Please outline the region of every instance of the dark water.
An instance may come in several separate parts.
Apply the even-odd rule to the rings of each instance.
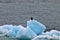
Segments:
[[[60,0],[13,0],[9,1],[11,0],[7,0],[3,1],[5,0],[0,0],[0,25],[9,24],[18,25],[22,24],[20,25],[26,26],[27,21],[30,20],[31,15],[34,19],[35,19],[44,24],[47,28],[47,30],[52,30],[53,29],[60,30]]]
[[[19,38],[14,38],[4,37],[0,37],[0,40],[32,40],[29,38],[21,38],[17,39]]]

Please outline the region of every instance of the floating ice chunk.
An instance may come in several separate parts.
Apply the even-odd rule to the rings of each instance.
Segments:
[[[27,21],[27,26],[31,28],[30,29],[36,33],[38,35],[42,34],[45,30],[46,28],[44,25],[39,22],[35,20],[29,20],[31,21]]]

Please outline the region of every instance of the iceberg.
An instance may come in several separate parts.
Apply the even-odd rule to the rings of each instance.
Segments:
[[[60,31],[57,30],[51,30],[51,31],[44,32],[46,28],[45,28],[45,26],[36,21],[36,20],[31,20],[32,21],[32,23],[30,23],[30,21],[28,21],[28,24],[27,27],[23,27],[22,25],[18,25],[17,27],[16,25],[3,25],[3,26],[0,26],[0,36],[7,36],[11,38],[19,38],[20,39],[20,38],[23,38],[23,39],[28,39],[28,38],[33,40],[60,40]],[[37,22],[37,24],[35,24],[35,21]],[[35,27],[34,25],[36,25]],[[31,24],[31,25],[30,25]]]
[[[45,25],[44,25],[39,22],[35,20],[34,21],[32,17],[31,19],[33,20],[27,21],[27,27],[23,27],[22,25],[15,26],[17,25],[4,25],[0,27],[0,32],[1,34],[0,34],[2,37],[2,34],[7,35],[8,37],[15,38],[22,38],[20,37],[27,38],[31,38],[31,39],[37,36],[38,35],[42,35],[40,34],[44,33],[45,29],[46,29]]]
[[[46,29],[45,25],[44,25],[41,23],[35,20],[29,20],[31,21],[27,21],[27,26],[38,35],[41,35],[45,30]]]
[[[26,39],[39,40],[60,40],[60,31],[56,30],[52,30],[50,31],[44,32],[46,28],[45,25],[44,25],[41,23],[35,20],[34,21],[31,17],[32,20],[27,21],[27,27],[23,27],[22,25],[15,26],[17,25],[6,25],[0,26],[0,36],[7,36],[13,38],[19,38],[20,39],[21,38]]]

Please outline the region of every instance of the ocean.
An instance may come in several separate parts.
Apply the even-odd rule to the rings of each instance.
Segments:
[[[26,27],[27,23],[28,20],[30,20],[30,17],[33,17],[36,20],[40,22],[46,26],[47,29],[46,29],[46,31],[49,31],[51,30],[54,29],[54,30],[60,30],[60,0],[15,0],[15,1],[14,0],[13,1],[12,0],[11,1],[7,1],[5,0],[5,1],[4,0],[0,0],[0,26],[5,25],[5,24],[12,24],[12,25],[23,25],[24,27]],[[0,38],[1,40],[6,40],[2,38]],[[8,40],[10,40],[9,38]],[[7,39],[6,39],[7,40]],[[14,40],[15,40],[15,39]]]

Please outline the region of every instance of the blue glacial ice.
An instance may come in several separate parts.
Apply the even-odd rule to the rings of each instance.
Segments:
[[[21,38],[22,37],[27,38],[31,38],[31,39],[37,36],[29,27],[25,28],[24,28],[17,33],[16,38]]]
[[[27,26],[38,35],[41,35],[45,30],[46,29],[45,25],[44,25],[41,23],[35,20],[29,20],[31,21],[27,21]]]

